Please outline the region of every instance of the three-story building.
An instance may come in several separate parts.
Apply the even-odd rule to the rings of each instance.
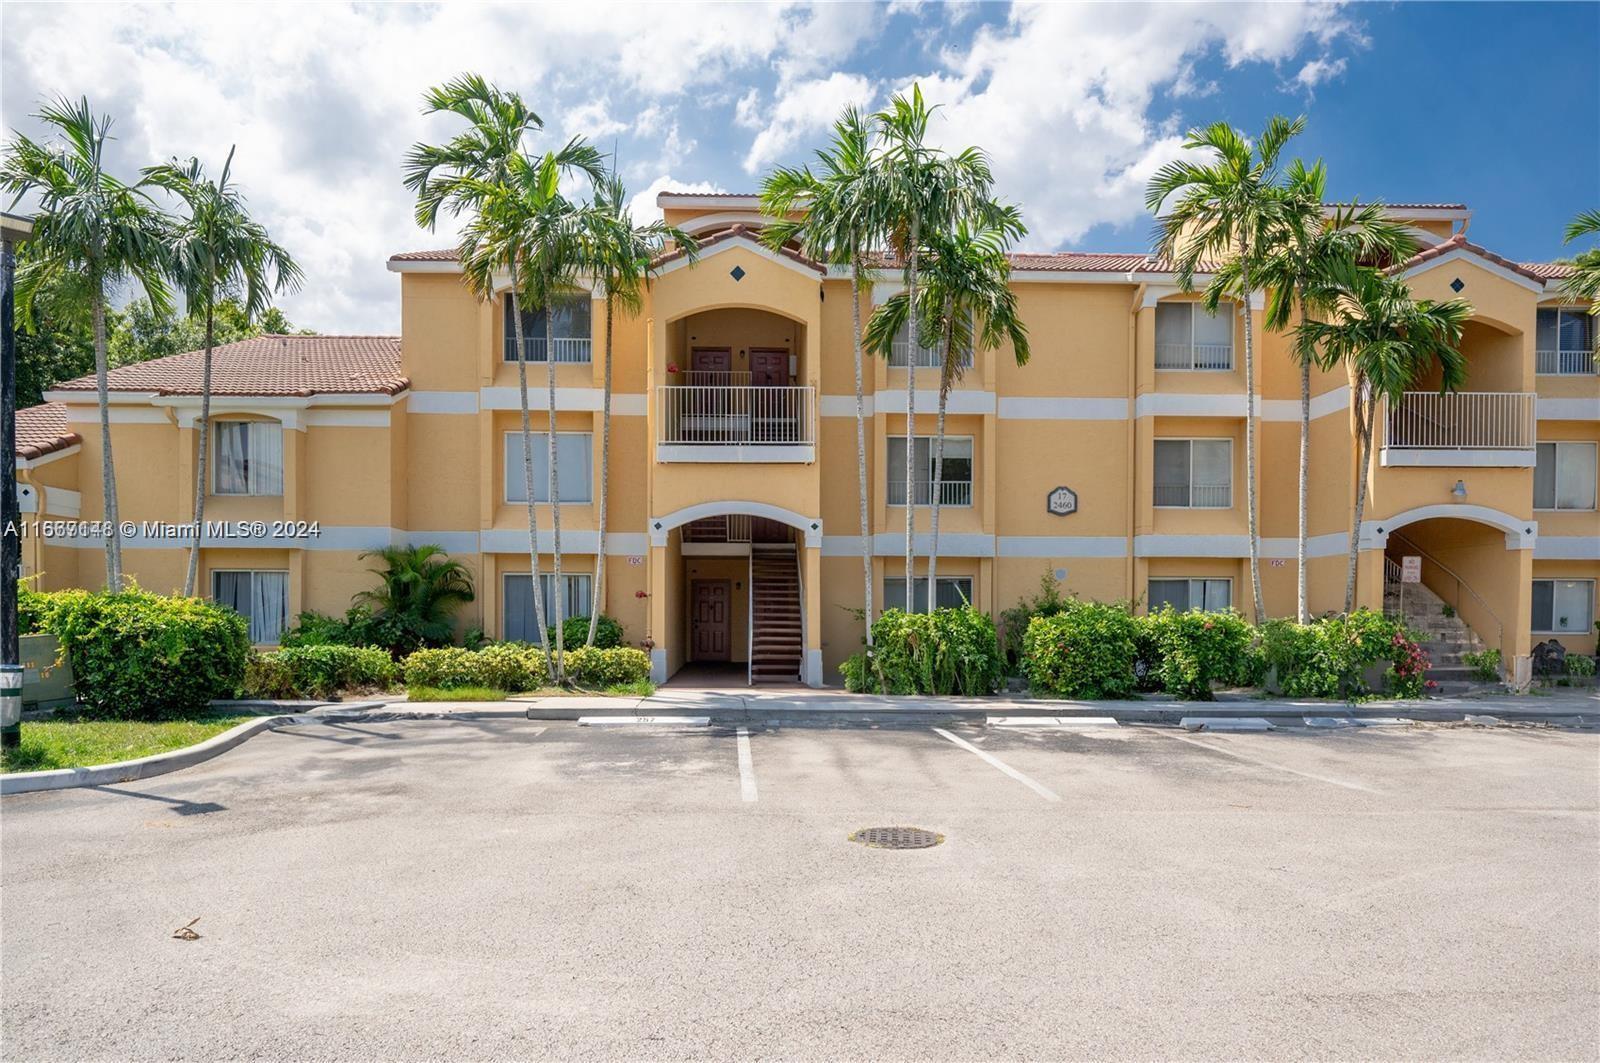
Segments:
[[[205,542],[204,589],[251,616],[253,636],[268,644],[299,609],[339,612],[373,579],[360,552],[394,542],[439,543],[473,570],[479,597],[460,619],[496,638],[534,639],[532,593],[584,616],[595,577],[603,573],[603,606],[652,657],[658,681],[694,662],[738,666],[749,679],[828,683],[861,641],[862,582],[850,282],[842,271],[762,244],[757,197],[662,193],[666,219],[700,237],[699,257],[664,255],[639,313],[615,318],[610,475],[601,479],[604,291],[583,289],[549,313],[527,313],[519,351],[505,293],[485,303],[465,289],[452,251],[402,253],[388,260],[401,282],[401,337],[265,337],[219,349],[208,520],[237,522]],[[1263,606],[1275,616],[1294,614],[1300,378],[1286,337],[1256,327],[1256,408],[1247,410],[1239,312],[1208,314],[1163,265],[1142,254],[1018,254],[1011,265],[1033,357],[1019,367],[1010,348],[970,353],[950,397],[941,499],[938,600],[999,612],[1034,592],[1045,575],[1084,598],[1250,611],[1244,441],[1248,417],[1257,428]],[[1357,601],[1378,608],[1403,556],[1423,557],[1422,579],[1523,677],[1533,643],[1551,637],[1592,654],[1600,532],[1595,506],[1600,413],[1591,316],[1561,299],[1562,265],[1511,263],[1466,238],[1470,212],[1460,205],[1391,206],[1425,249],[1398,268],[1420,296],[1468,300],[1466,388],[1443,396],[1426,381],[1380,415],[1357,559]],[[147,588],[181,585],[185,546],[157,525],[188,520],[198,404],[197,354],[112,371],[112,420],[123,516],[138,523],[124,565]],[[904,340],[866,366],[867,456],[875,607],[905,604],[905,507],[913,506],[918,558],[927,557],[937,356]],[[1342,609],[1357,474],[1350,379],[1343,370],[1313,373],[1309,585],[1313,613]],[[64,383],[24,415],[19,467],[25,507],[67,526],[101,513],[94,381]],[[104,569],[95,538],[53,535],[30,541],[24,563],[47,587],[99,583]],[[516,360],[529,368],[542,582],[531,582]],[[564,585],[552,585],[545,427],[556,426]],[[882,271],[860,297],[863,319],[901,284],[897,271]],[[608,491],[606,549],[598,553],[598,499]],[[916,374],[915,423],[907,433],[906,374]],[[544,374],[555,363],[554,414]]]

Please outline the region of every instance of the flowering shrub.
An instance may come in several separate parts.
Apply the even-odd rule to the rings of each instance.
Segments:
[[[637,683],[649,679],[651,658],[641,650],[630,647],[614,647],[602,648],[598,646],[590,648],[580,647],[564,654],[564,671],[573,683],[586,687],[599,688]]]
[[[1176,611],[1170,605],[1135,621],[1140,629],[1138,640],[1149,681],[1173,696],[1189,700],[1213,700],[1212,683],[1235,685],[1248,682],[1253,632],[1242,616],[1229,610],[1220,612]]]
[[[1325,617],[1303,627],[1286,620],[1270,620],[1262,626],[1262,654],[1268,668],[1275,670],[1279,687],[1289,696],[1357,698],[1372,693],[1365,679],[1365,670],[1383,660],[1391,663],[1385,674],[1389,692],[1401,697],[1419,697],[1427,690],[1428,656],[1402,623],[1370,610],[1359,609],[1349,615]]]
[[[931,694],[989,695],[997,691],[1003,667],[993,619],[974,607],[942,608],[932,613],[906,613],[897,609],[887,610],[872,627],[874,645],[871,652],[863,651],[841,664],[841,672],[850,691],[904,695]]]
[[[1034,616],[1024,636],[1023,669],[1034,692],[1046,696],[1072,698],[1126,698],[1134,695],[1138,626],[1125,605],[1072,600],[1063,611],[1052,616]]]

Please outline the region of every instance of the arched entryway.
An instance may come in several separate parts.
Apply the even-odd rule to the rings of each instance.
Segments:
[[[818,621],[821,535],[821,520],[763,502],[730,501],[693,505],[651,520],[652,670],[657,684],[679,677],[696,685],[796,684],[820,685],[820,625]]]
[[[1532,559],[1538,524],[1483,505],[1445,505],[1418,507],[1381,520],[1367,522],[1364,538],[1374,560],[1381,562],[1381,572],[1368,570],[1372,579],[1363,603],[1376,607],[1369,588],[1381,585],[1384,608],[1403,612],[1410,624],[1426,635],[1439,637],[1439,652],[1453,653],[1451,633],[1464,627],[1481,645],[1500,649],[1510,677],[1515,679],[1531,651],[1530,624]],[[1421,580],[1409,583],[1408,568]]]

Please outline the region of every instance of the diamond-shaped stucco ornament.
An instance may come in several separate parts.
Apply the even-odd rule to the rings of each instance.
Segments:
[[[1059,486],[1048,493],[1047,500],[1047,508],[1049,513],[1060,516],[1069,515],[1077,511],[1078,499],[1076,493],[1067,486]]]
[[[740,266],[736,266],[730,271],[730,275],[735,282],[741,281],[746,272]]]

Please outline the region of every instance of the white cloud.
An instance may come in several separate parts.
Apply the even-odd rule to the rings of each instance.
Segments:
[[[836,72],[827,78],[810,80],[790,85],[780,96],[767,117],[766,124],[756,136],[743,162],[745,172],[754,174],[776,161],[792,155],[797,147],[816,139],[830,127],[844,107],[850,104],[864,106],[871,102],[873,91],[873,83],[863,76]]]
[[[1144,215],[1143,184],[1159,165],[1181,153],[1181,138],[1164,117],[1152,113],[1158,91],[1206,95],[1212,86],[1197,83],[1193,65],[1206,54],[1219,54],[1228,65],[1287,62],[1311,45],[1331,44],[1346,31],[1338,8],[1269,3],[1248,7],[1233,4],[1071,5],[1016,5],[1003,26],[980,29],[965,50],[946,50],[941,67],[919,77],[925,95],[944,106],[933,121],[932,136],[951,147],[979,144],[989,152],[1001,194],[1021,205],[1030,228],[1029,247],[1059,247],[1101,224],[1124,225]],[[910,85],[909,76],[895,86],[897,91]]]
[[[1294,79],[1295,84],[1303,89],[1310,90],[1325,82],[1341,76],[1345,71],[1347,64],[1346,58],[1340,57],[1336,59],[1317,58],[1307,62],[1300,69]]]
[[[728,190],[714,183],[677,180],[669,174],[663,174],[654,180],[642,190],[630,198],[627,209],[634,221],[641,224],[662,219],[663,213],[656,201],[658,194],[664,191],[692,193],[722,193]]]

